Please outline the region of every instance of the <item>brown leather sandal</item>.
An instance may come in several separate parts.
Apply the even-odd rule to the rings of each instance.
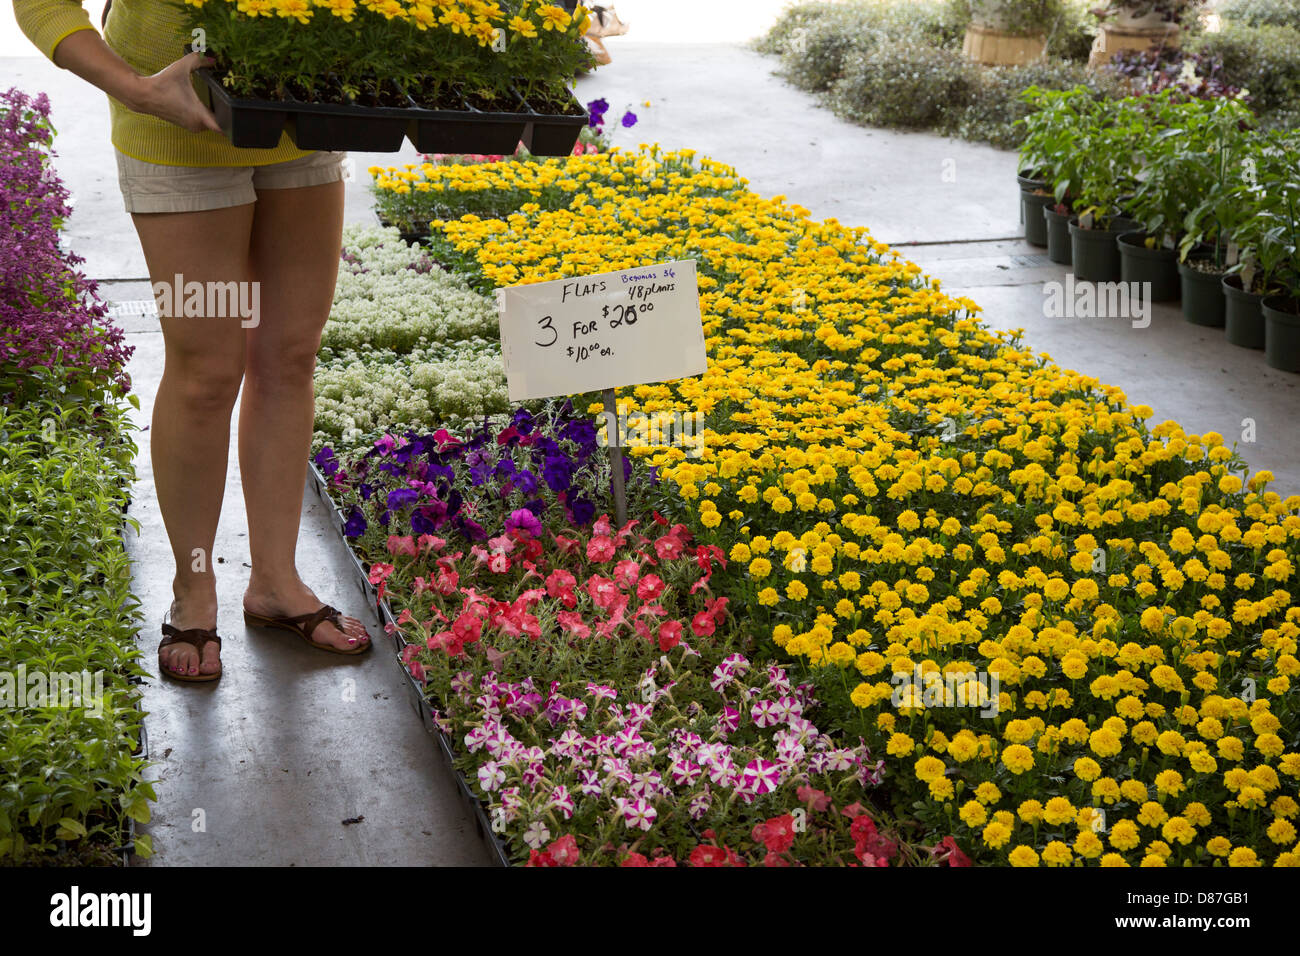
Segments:
[[[201,666],[204,649],[209,642],[214,642],[221,648],[221,639],[214,629],[209,630],[196,628],[180,630],[165,622],[162,625],[163,638],[159,644],[159,652],[164,648],[174,643],[189,644],[195,648]],[[160,674],[182,682],[210,682],[218,680],[222,675],[224,667],[215,673],[207,674],[200,672],[194,675],[181,674],[163,665],[161,652],[158,659]]]
[[[327,620],[343,633],[344,631],[341,612],[331,606],[325,605],[313,613],[289,617],[267,617],[244,610],[244,618],[247,625],[261,627],[277,628],[290,631],[297,634],[311,646],[333,653],[350,656],[358,655],[371,649],[373,642],[367,630],[364,641],[351,649],[340,649],[329,644],[312,640],[310,636],[321,623]]]

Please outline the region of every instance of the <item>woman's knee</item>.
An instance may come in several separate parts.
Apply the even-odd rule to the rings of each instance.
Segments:
[[[231,360],[217,361],[211,356],[179,357],[169,355],[164,371],[162,387],[170,393],[169,398],[196,412],[229,411],[237,398],[243,377],[244,370],[241,362]]]
[[[318,333],[303,336],[300,340],[277,343],[275,348],[254,347],[250,350],[246,372],[250,385],[262,388],[278,388],[297,389],[313,381],[320,338]]]

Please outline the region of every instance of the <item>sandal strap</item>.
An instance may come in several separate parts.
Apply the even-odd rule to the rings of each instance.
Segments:
[[[174,643],[183,643],[191,645],[201,655],[207,643],[214,642],[221,648],[221,639],[214,629],[206,629],[196,628],[180,630],[165,622],[162,626],[163,639],[159,642],[159,650]]]
[[[325,605],[313,613],[285,620],[298,625],[305,639],[313,643],[311,636],[319,625],[327,620],[342,631],[340,612],[331,606]]]

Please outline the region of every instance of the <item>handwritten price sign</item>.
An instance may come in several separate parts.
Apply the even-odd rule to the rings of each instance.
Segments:
[[[596,275],[509,287],[499,291],[500,331],[509,398],[514,401],[574,394],[628,385],[665,381],[705,373],[707,366],[694,261],[685,260]]]

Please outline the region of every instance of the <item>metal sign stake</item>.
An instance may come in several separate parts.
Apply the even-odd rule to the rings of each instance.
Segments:
[[[624,480],[623,452],[616,408],[614,387],[603,389],[604,408],[606,415],[607,439],[612,472],[615,513],[618,528],[622,528],[627,523],[627,510]]]

